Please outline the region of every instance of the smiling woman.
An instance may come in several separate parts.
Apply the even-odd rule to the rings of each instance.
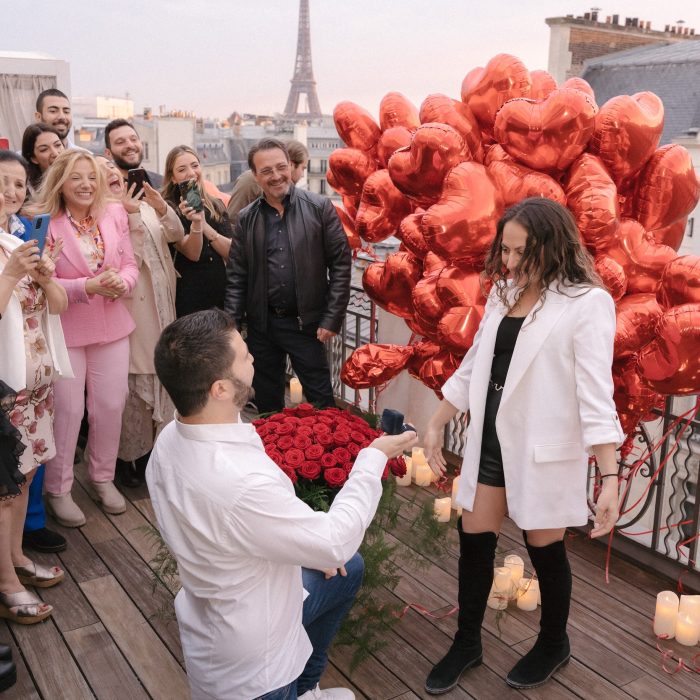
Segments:
[[[22,144],[22,154],[29,165],[29,181],[32,189],[36,190],[40,187],[42,176],[57,157],[65,149],[59,133],[54,127],[38,122],[27,127],[23,135]]]

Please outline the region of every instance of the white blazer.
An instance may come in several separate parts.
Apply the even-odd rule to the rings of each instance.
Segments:
[[[501,447],[509,515],[519,527],[525,530],[585,525],[588,519],[587,493],[588,457],[593,445],[622,442],[624,438],[613,400],[612,361],[616,322],[614,302],[607,292],[599,288],[570,287],[560,294],[554,282],[547,291],[543,305],[537,303],[525,320],[516,342],[496,419],[496,429]],[[492,291],[473,344],[458,369],[441,389],[445,399],[462,411],[471,411],[457,501],[458,505],[470,511],[474,505],[480,458],[485,406],[498,327],[507,310]]]

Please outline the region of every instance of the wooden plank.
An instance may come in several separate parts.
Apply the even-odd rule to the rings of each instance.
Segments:
[[[87,679],[96,697],[100,700],[122,700],[127,697],[131,700],[148,699],[148,695],[127,663],[114,642],[101,623],[91,625],[70,631],[63,636]]]
[[[117,532],[98,505],[90,497],[80,481],[76,477],[72,491],[73,499],[83,512],[86,518],[86,523],[80,529],[84,536],[92,543],[112,539],[117,536]]]
[[[680,694],[667,685],[648,675],[645,675],[622,688],[637,700],[683,700],[694,696]]]
[[[335,687],[347,688],[355,694],[356,700],[367,700],[367,696],[365,695],[347,678],[331,663],[329,663],[320,681],[320,685],[323,689]]]
[[[42,700],[36,689],[32,678],[22,655],[12,636],[7,622],[4,619],[0,624],[0,641],[10,646],[12,650],[13,660],[15,664],[17,673],[17,682],[13,687],[3,692],[2,696],[3,700]]]
[[[65,570],[70,572],[71,577],[79,583],[85,581],[108,575],[108,570],[87,539],[81,529],[73,528],[65,528],[53,522],[51,527],[61,533],[67,539],[67,549],[59,554],[61,565]],[[113,536],[118,537],[116,531]]]
[[[181,667],[131,601],[114,577],[107,576],[82,583],[81,588],[97,612],[102,622],[150,695],[157,700],[176,700],[189,698],[189,689],[185,673]]]
[[[349,667],[352,654],[344,647],[332,647],[329,654],[329,659],[341,672],[352,680],[353,684],[359,688],[362,693],[373,700],[389,700],[409,690],[405,684],[375,659],[372,655],[351,674]]]

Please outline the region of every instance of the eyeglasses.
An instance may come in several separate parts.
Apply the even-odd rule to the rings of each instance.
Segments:
[[[259,175],[263,177],[268,177],[274,174],[274,173],[283,174],[289,171],[289,163],[282,164],[278,164],[275,168],[268,167],[263,169],[259,171]]]

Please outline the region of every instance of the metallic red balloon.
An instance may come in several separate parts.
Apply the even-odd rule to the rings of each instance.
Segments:
[[[449,309],[440,319],[437,330],[439,341],[451,352],[463,354],[470,348],[482,318],[484,310],[484,306],[462,306]]]
[[[588,96],[577,90],[563,89],[551,92],[548,97],[539,102],[531,99],[514,99],[504,104],[496,116],[494,126],[494,137],[512,157],[529,167],[537,170],[556,171],[564,170],[583,153],[594,132],[596,105]]]
[[[371,151],[376,145],[381,135],[381,131],[378,125],[367,110],[350,101],[343,101],[336,106],[333,113],[336,129],[340,137],[348,147],[365,151]]]
[[[375,344],[363,345],[356,349],[345,362],[341,371],[341,381],[348,386],[355,389],[364,389],[378,386],[387,382],[398,374],[404,369],[414,353],[412,346],[405,346],[389,344]]]
[[[613,363],[614,399],[623,432],[627,435],[632,433],[640,421],[649,411],[661,401],[661,396],[656,392],[648,388],[639,375],[636,359],[632,358],[618,363]]]
[[[601,253],[596,255],[594,261],[596,270],[615,302],[619,301],[624,295],[627,289],[627,278],[623,267],[617,261],[605,254]]]
[[[586,246],[595,251],[608,247],[612,242],[619,226],[620,216],[616,186],[600,159],[585,152],[572,164],[565,185],[568,207],[574,216],[578,228]]]
[[[439,198],[445,176],[449,170],[467,157],[465,153],[466,148],[463,138],[453,127],[442,124],[433,123],[422,125],[414,134],[409,148],[400,150],[394,153],[389,160],[388,169],[394,183],[401,192],[421,203],[429,205]]]
[[[361,248],[362,242],[355,228],[355,223],[346,211],[335,203],[335,208],[347,237],[350,248],[355,250]]]
[[[345,195],[341,196],[343,207],[348,214],[350,218],[354,220],[357,214],[357,209],[359,205],[360,195],[353,196]]]
[[[336,150],[329,156],[329,169],[327,173],[327,179],[332,188],[344,195],[355,197],[361,194],[365,181],[376,169],[376,161],[372,156],[358,149],[345,148]]]
[[[584,79],[577,77],[573,77],[566,80],[561,86],[562,89],[575,89],[583,92],[595,101],[595,96],[594,91],[590,84]]]
[[[455,372],[459,365],[461,358],[457,357],[446,350],[442,350],[424,362],[419,371],[419,376],[425,385],[437,392],[439,391],[450,376]]]
[[[397,237],[402,240],[403,244],[412,254],[421,259],[425,257],[429,250],[424,238],[421,226],[421,223],[425,210],[419,208],[414,213],[407,216],[401,221]]]
[[[533,170],[521,164],[510,158],[503,160],[493,159],[486,169],[501,193],[506,208],[519,202],[527,197],[546,197],[566,206],[566,196],[562,188],[557,181],[545,173]]]
[[[430,250],[426,255],[423,261],[423,272],[424,276],[440,271],[445,268],[447,264],[445,260]]]
[[[470,264],[482,264],[486,253],[496,233],[496,225],[503,212],[503,202],[499,191],[483,166],[473,162],[464,162],[452,169],[445,179],[442,195],[439,201],[428,209],[422,220],[422,225],[426,242],[433,251],[448,261]]]
[[[399,126],[414,130],[420,125],[420,121],[417,108],[402,94],[398,92],[389,92],[382,98],[379,109],[380,127],[382,131]]]
[[[413,289],[422,276],[422,267],[420,261],[409,253],[405,252],[397,252],[388,256],[384,262],[376,262],[369,265],[365,270],[363,276],[363,287],[372,300],[387,311],[403,318],[410,318],[413,314],[413,307],[411,297]]]
[[[460,307],[483,306],[486,301],[481,289],[480,274],[476,272],[471,272],[455,266],[448,266],[441,271],[436,284],[437,295],[444,308]]]
[[[437,295],[436,286],[439,272],[434,272],[418,281],[412,293],[412,301],[415,314],[431,322],[438,322],[444,311],[443,306]]]
[[[481,131],[477,120],[467,105],[442,94],[431,94],[422,102],[420,109],[420,123],[442,123],[453,127],[463,138],[469,150],[469,157],[479,162],[483,162],[483,150],[481,140]]]
[[[657,338],[641,350],[638,363],[638,369],[647,386],[658,393],[665,394],[691,395],[700,393],[700,354],[697,350],[700,346],[700,304],[684,304],[667,310],[663,315],[657,329]]]
[[[461,95],[462,101],[467,104],[481,125],[488,130],[492,128],[497,111],[509,100],[521,97],[530,97],[531,81],[529,72],[523,63],[515,57],[507,54],[498,54],[483,68],[474,69],[468,73],[462,84]]]
[[[657,243],[666,245],[678,251],[684,238],[687,226],[688,217],[683,217],[669,226],[650,231]]]
[[[535,70],[530,72],[531,81],[532,83],[529,98],[536,100],[540,100],[544,99],[557,88],[557,83],[551,74],[543,70]]]
[[[654,294],[644,293],[642,294],[629,294],[617,303],[616,310],[616,328],[614,350],[615,360],[636,355],[642,347],[655,338],[655,331],[663,312]]]
[[[648,230],[663,228],[688,215],[696,206],[700,197],[700,184],[696,175],[692,159],[687,149],[678,144],[668,144],[658,149],[651,157],[638,179],[635,203],[638,221]]]
[[[397,126],[386,130],[382,133],[377,146],[377,157],[382,167],[386,168],[390,158],[396,151],[409,146],[414,132],[403,126]]]
[[[656,296],[664,307],[671,307],[689,303],[700,303],[700,256],[688,255],[678,257],[668,263],[662,273],[660,286]]]
[[[516,162],[503,148],[499,143],[493,143],[485,148],[484,166],[488,166],[497,161],[503,161],[511,163],[515,163]]]
[[[434,340],[423,340],[413,345],[414,352],[407,366],[409,374],[417,379],[420,379],[419,374],[420,369],[425,362],[439,353],[442,348]]]
[[[617,185],[637,174],[651,157],[658,145],[664,125],[664,111],[663,102],[652,92],[641,92],[631,96],[621,95],[610,99],[601,108],[595,119],[595,131],[591,140],[590,152],[599,155]]]
[[[382,241],[395,234],[402,219],[411,212],[411,203],[394,185],[386,169],[381,169],[371,174],[365,182],[362,192],[360,204],[355,222],[357,232],[364,240],[373,243]]]

